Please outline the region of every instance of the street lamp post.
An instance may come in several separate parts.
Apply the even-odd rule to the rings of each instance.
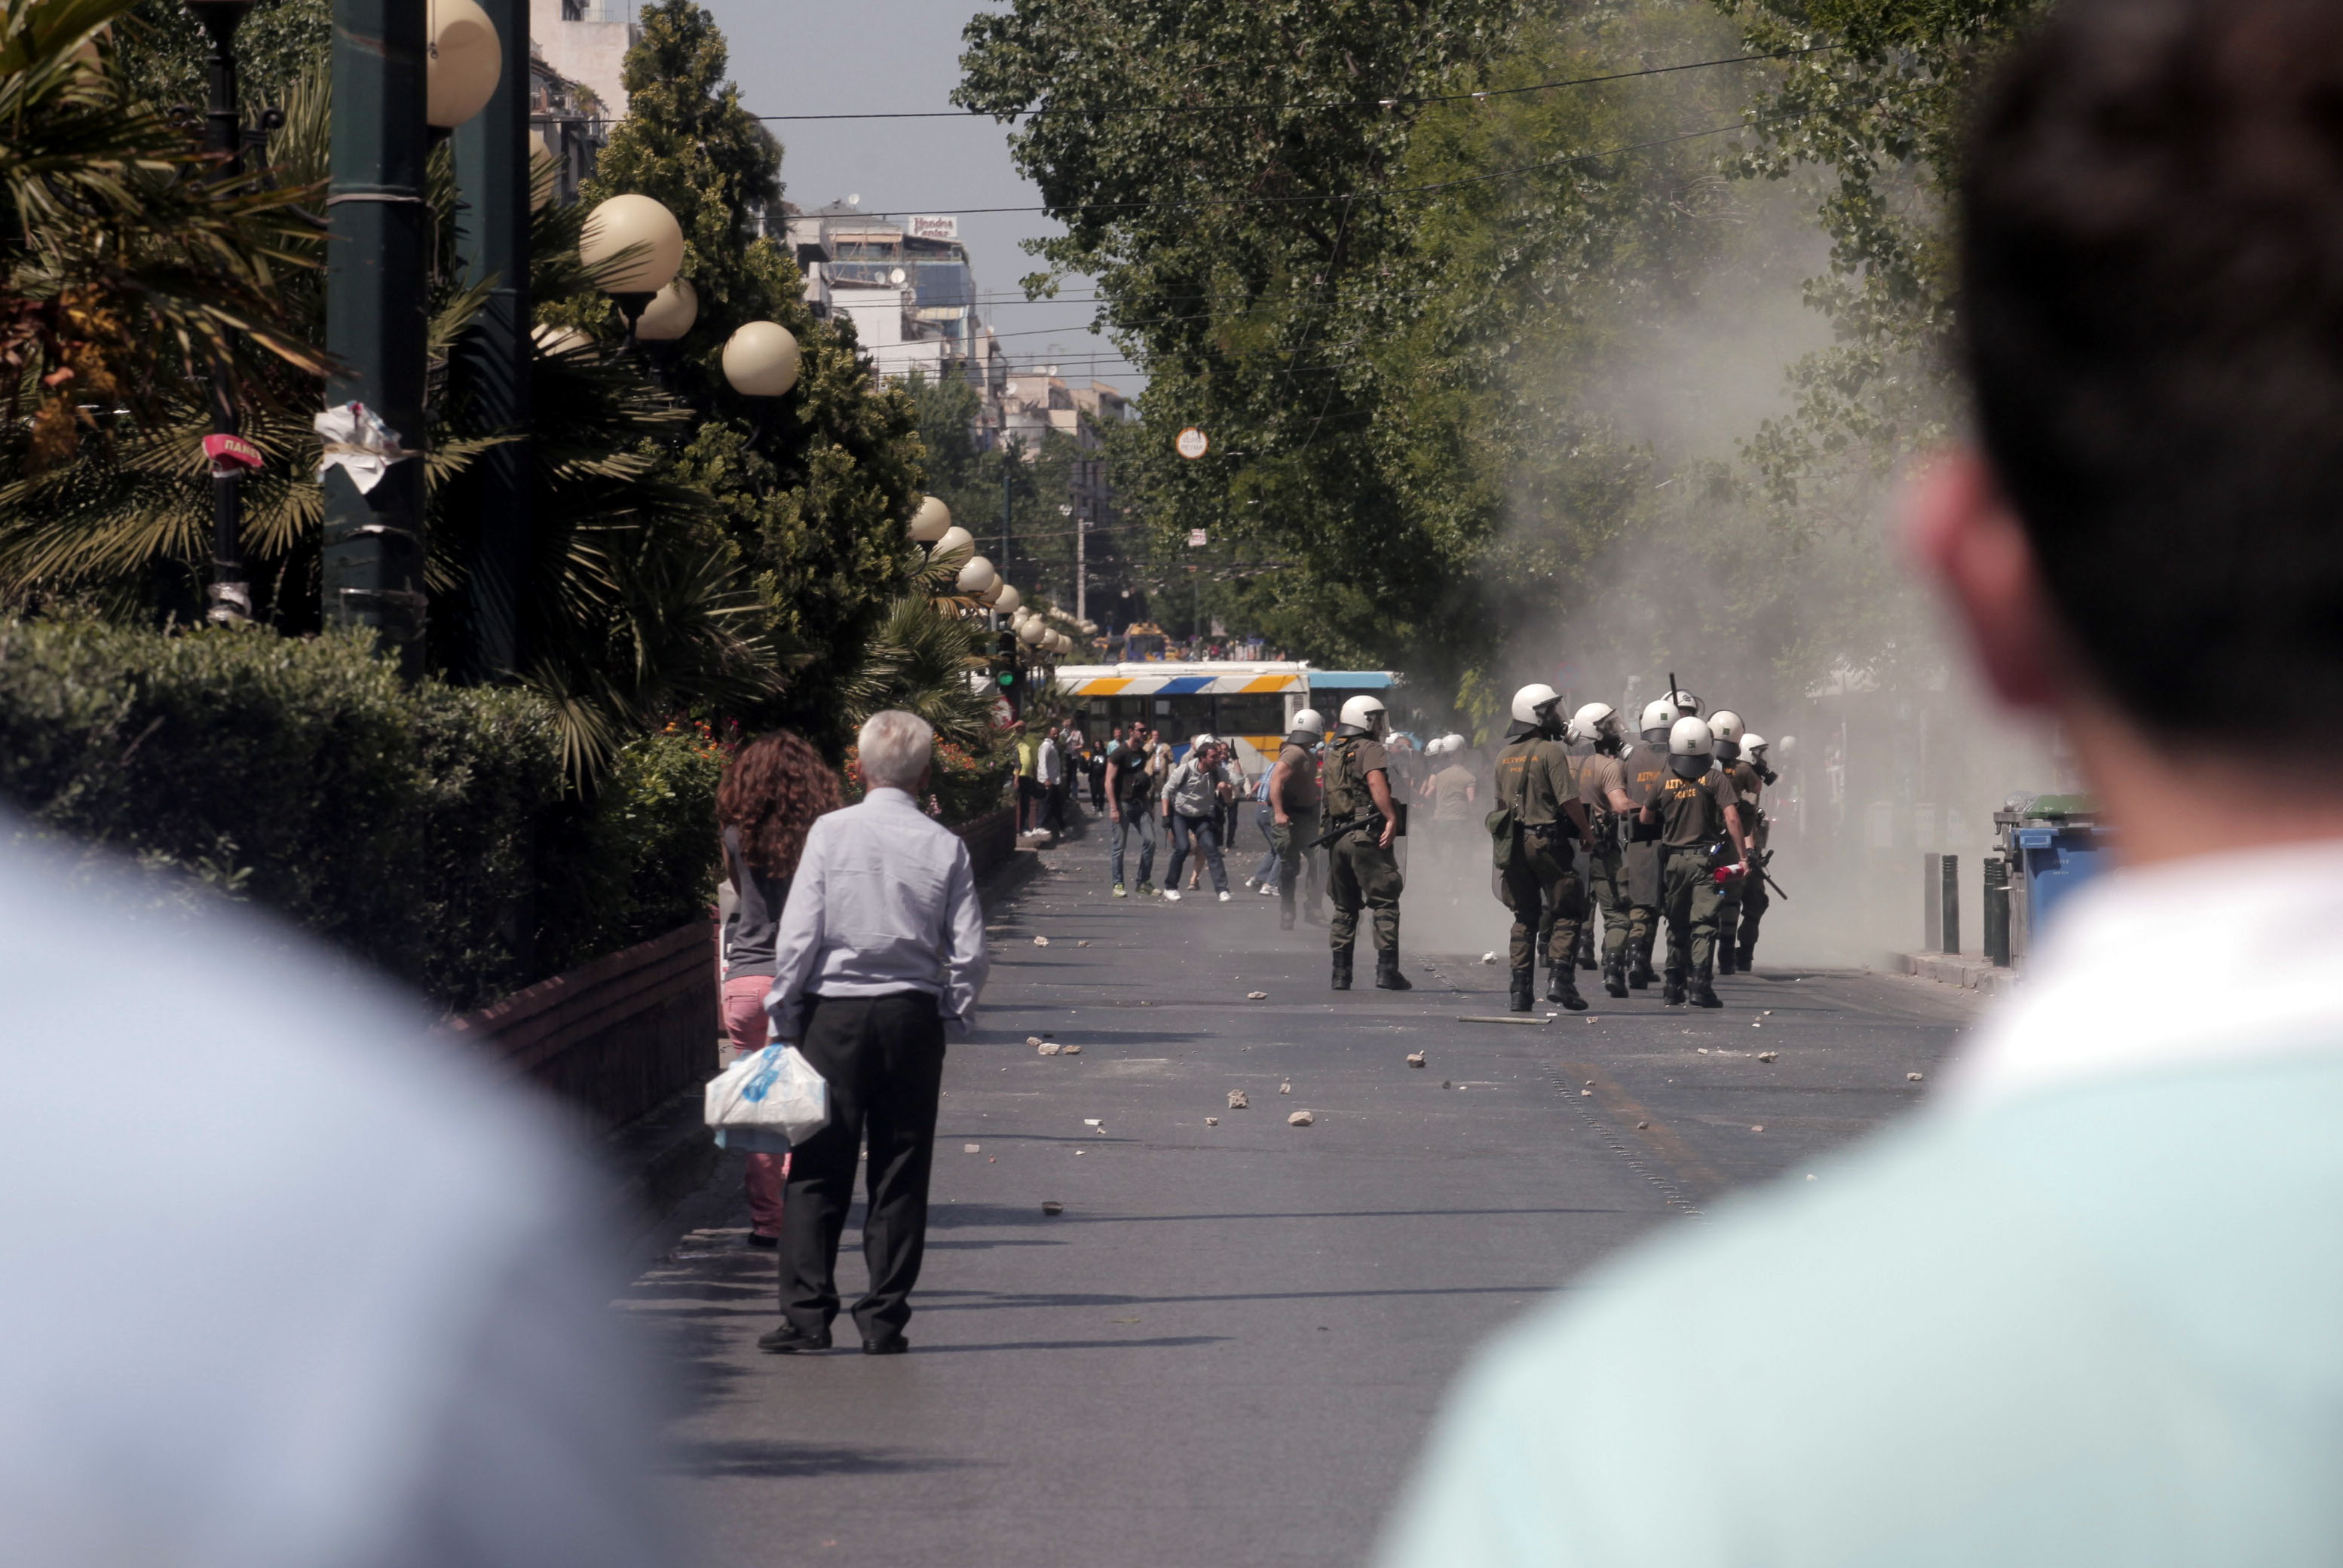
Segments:
[[[773,402],[789,392],[798,382],[801,363],[800,348],[793,334],[778,323],[759,320],[745,324],[727,341],[720,357],[721,370],[733,391],[752,401],[757,435],[760,441],[769,434]]]
[[[517,671],[523,664],[520,599],[532,547],[532,359],[529,342],[533,308],[529,289],[534,139],[529,127],[529,0],[482,0],[482,7],[499,44],[496,78],[484,107],[458,125],[454,148],[458,186],[470,210],[457,236],[465,283],[488,288],[470,339],[478,409],[485,425],[511,437],[478,456],[469,494],[478,503],[477,554],[469,583],[472,633],[467,674],[479,680]],[[441,17],[435,10],[433,35],[442,37]]]
[[[251,618],[251,597],[240,543],[241,474],[257,454],[239,437],[237,401],[226,367],[214,369],[211,392],[213,439],[206,442],[213,501],[213,572],[206,618],[218,625],[244,625]],[[206,148],[219,159],[218,177],[232,181],[243,176],[243,132],[234,37],[255,0],[190,0],[190,5],[208,39]]]
[[[696,291],[689,281],[679,276],[671,280],[653,297],[635,324],[635,337],[645,348],[655,377],[664,388],[672,392],[671,381],[678,343],[696,324],[698,307]]]
[[[327,347],[337,366],[328,381],[327,462],[321,588],[327,625],[371,628],[410,679],[421,676],[426,606],[423,472],[427,307],[425,290],[432,214],[424,193],[427,61],[425,7],[416,0],[333,0],[331,167],[327,197]]]

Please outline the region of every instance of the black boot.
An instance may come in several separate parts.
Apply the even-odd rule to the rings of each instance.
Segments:
[[[1509,996],[1509,1010],[1515,1013],[1526,1013],[1532,1010],[1534,1000],[1534,967],[1513,969]]]
[[[1624,999],[1630,994],[1626,980],[1624,956],[1607,963],[1603,970],[1604,989],[1607,995],[1614,999]]]
[[[1598,967],[1594,942],[1591,925],[1583,927],[1577,952],[1577,969],[1590,971],[1596,970]]]
[[[1754,960],[1755,939],[1743,940],[1739,947],[1737,960],[1737,968],[1740,972],[1748,973],[1754,972]]]
[[[1694,1006],[1704,1009],[1720,1009],[1724,1005],[1713,990],[1708,973],[1701,970],[1695,970],[1693,975],[1690,989],[1690,1000]]]
[[[1546,1000],[1562,1005],[1568,1010],[1585,1010],[1589,1004],[1576,989],[1574,972],[1567,969],[1555,969],[1550,974]]]
[[[1352,990],[1353,950],[1348,947],[1332,950],[1332,989],[1342,991]]]
[[[1666,974],[1663,993],[1664,1005],[1675,1006],[1684,1004],[1686,1000],[1686,990],[1683,971],[1671,967]]]
[[[1651,964],[1649,952],[1640,950],[1634,953],[1627,980],[1629,986],[1635,990],[1648,989],[1657,977]]]
[[[1378,989],[1396,990],[1413,990],[1412,982],[1399,970],[1397,949],[1378,950],[1375,981]]]
[[[1715,972],[1718,975],[1730,975],[1735,971],[1734,950],[1731,944],[1720,941],[1717,945],[1715,960]]]

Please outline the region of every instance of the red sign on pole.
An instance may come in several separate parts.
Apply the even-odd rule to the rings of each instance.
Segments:
[[[204,437],[203,447],[216,477],[230,476],[241,469],[256,470],[264,467],[265,457],[256,446],[234,434],[216,433]]]

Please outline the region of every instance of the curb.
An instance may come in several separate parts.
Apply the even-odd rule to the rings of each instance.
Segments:
[[[2019,974],[2014,970],[1997,967],[1978,957],[1939,953],[1890,953],[1877,966],[1887,972],[1908,975],[1989,995],[2006,994],[2016,985]]]

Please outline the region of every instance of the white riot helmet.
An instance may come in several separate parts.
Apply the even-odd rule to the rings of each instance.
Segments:
[[[1640,731],[1644,739],[1654,741],[1670,733],[1673,727],[1682,716],[1681,710],[1668,699],[1660,699],[1646,704],[1641,716]]]
[[[1666,700],[1676,708],[1681,716],[1698,716],[1702,710],[1702,704],[1695,695],[1681,689],[1669,692]]]
[[[1211,732],[1202,732],[1192,738],[1191,746],[1192,753],[1201,753],[1206,749],[1216,744],[1216,739]]]
[[[1550,686],[1541,683],[1533,683],[1519,689],[1513,699],[1511,713],[1514,722],[1534,727],[1543,727],[1547,723],[1550,711],[1560,699],[1560,694]]]
[[[1322,739],[1325,732],[1325,719],[1316,709],[1305,708],[1296,711],[1289,728],[1289,732],[1305,733],[1318,739]]]
[[[1740,743],[1743,753],[1747,756],[1755,756],[1765,751],[1769,743],[1764,737],[1748,732],[1741,738]]]
[[[1737,760],[1742,752],[1741,739],[1745,730],[1745,726],[1738,714],[1727,709],[1717,709],[1707,717],[1715,745],[1715,754],[1720,762],[1728,763]]]
[[[1686,716],[1677,719],[1671,728],[1668,739],[1668,749],[1672,757],[1688,757],[1707,758],[1714,754],[1714,735],[1708,723],[1697,717]]]
[[[1452,732],[1443,739],[1443,750],[1450,755],[1463,751],[1466,744],[1465,739],[1461,733]]]
[[[1617,717],[1615,709],[1610,704],[1597,701],[1586,704],[1575,712],[1571,720],[1571,727],[1579,736],[1591,740],[1598,740],[1617,732]]]
[[[1363,733],[1372,733],[1386,721],[1386,707],[1381,700],[1370,695],[1361,694],[1346,700],[1340,711],[1339,721],[1342,726]]]

